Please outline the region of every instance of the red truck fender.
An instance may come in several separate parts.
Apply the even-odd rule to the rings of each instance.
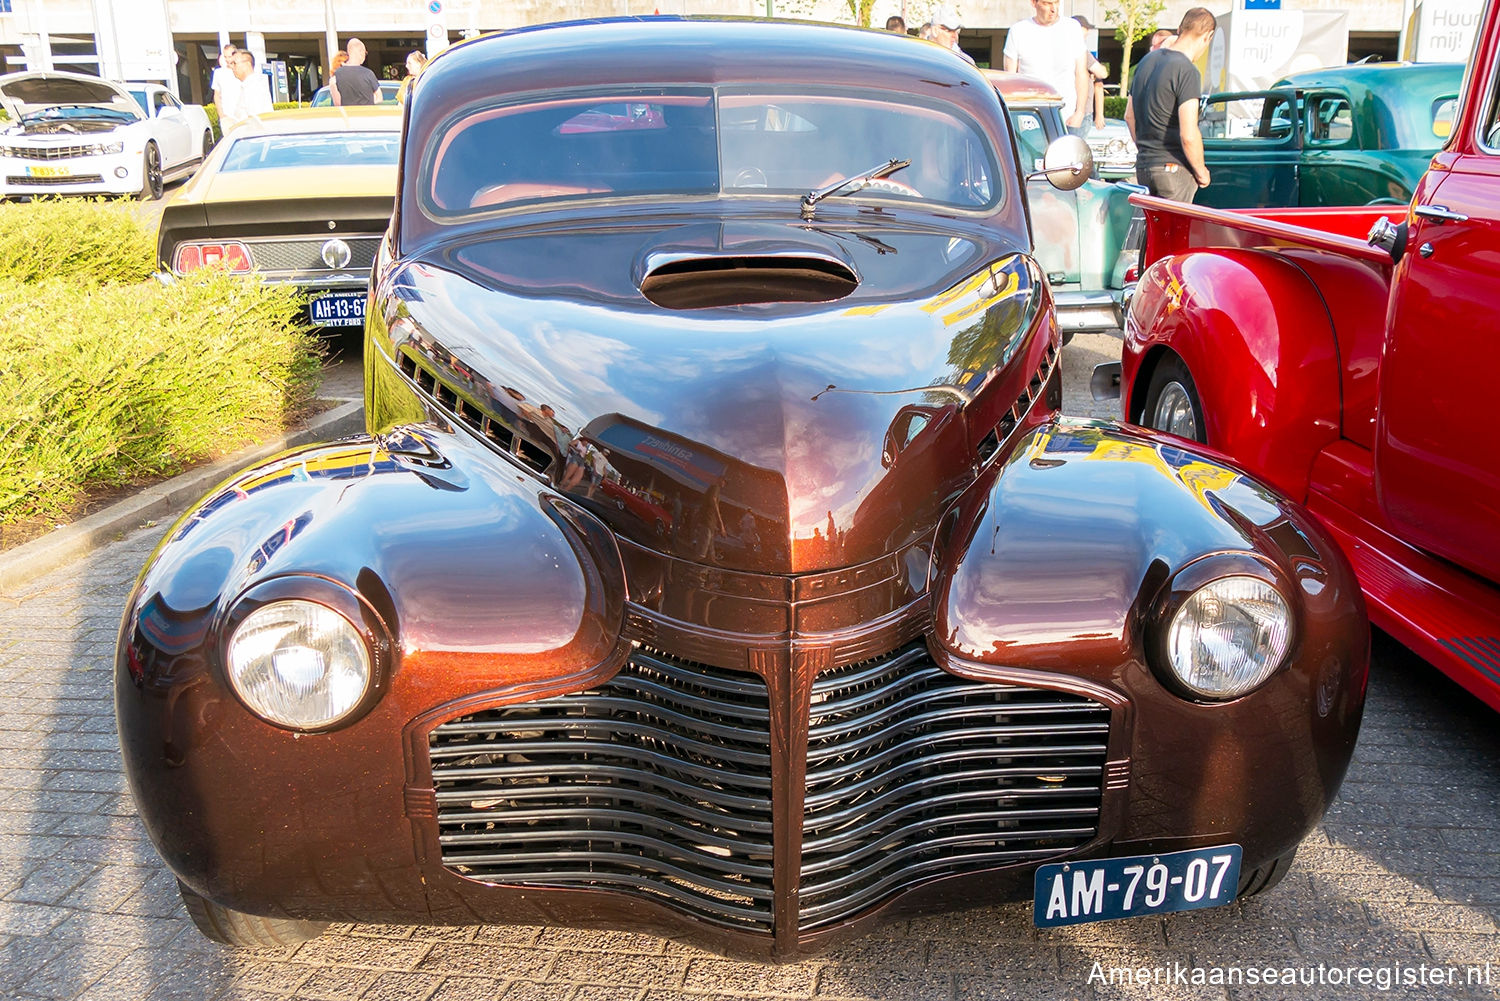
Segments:
[[[1248,249],[1215,248],[1212,252],[1171,255],[1155,262],[1143,273],[1126,318],[1121,377],[1123,414],[1128,421],[1149,425],[1146,409],[1153,374],[1176,362],[1184,368],[1196,393],[1198,437],[1212,448],[1234,456],[1237,463],[1299,500],[1306,500],[1311,466],[1316,455],[1339,437],[1341,381],[1337,342],[1326,304],[1309,276],[1284,256]]]

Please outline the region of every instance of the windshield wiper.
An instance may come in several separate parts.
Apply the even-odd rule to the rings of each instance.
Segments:
[[[857,182],[865,182],[886,177],[910,165],[912,160],[893,158],[886,162],[859,173],[849,176],[820,189],[812,191],[804,195],[801,200],[801,210],[803,218],[812,219],[816,204],[825,198],[836,194]]]

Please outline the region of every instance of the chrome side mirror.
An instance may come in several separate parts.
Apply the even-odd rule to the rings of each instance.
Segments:
[[[1399,263],[1404,255],[1408,229],[1407,222],[1393,224],[1389,218],[1382,217],[1373,224],[1367,236],[1367,244],[1385,251],[1391,256],[1394,262]]]
[[[1060,137],[1049,144],[1044,154],[1042,169],[1026,175],[1028,181],[1044,177],[1057,189],[1069,192],[1079,187],[1092,176],[1093,158],[1089,145],[1080,137],[1072,134]]]

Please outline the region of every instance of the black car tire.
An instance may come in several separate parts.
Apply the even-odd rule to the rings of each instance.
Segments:
[[[144,201],[160,200],[164,193],[164,178],[159,150],[155,143],[148,143],[143,154],[143,183],[139,198]]]
[[[301,943],[317,937],[328,927],[329,922],[259,917],[232,910],[203,897],[178,881],[178,887],[187,912],[201,933],[211,941],[238,948],[281,948]]]
[[[202,137],[201,148],[201,154],[202,158],[206,159],[214,146],[214,141],[212,129],[205,129]]]
[[[1195,384],[1184,363],[1174,354],[1157,364],[1152,373],[1145,396],[1139,422],[1144,426],[1171,433],[1203,443],[1207,443],[1203,410]],[[1190,418],[1192,429],[1184,426],[1183,416]]]
[[[1291,867],[1296,855],[1295,847],[1292,851],[1250,871],[1241,873],[1237,891],[1237,899],[1243,899],[1257,895],[1273,888],[1282,880]]]

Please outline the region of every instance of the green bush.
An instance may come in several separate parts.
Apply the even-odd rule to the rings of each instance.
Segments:
[[[1106,96],[1104,102],[1105,114],[1107,118],[1123,119],[1127,101],[1127,97],[1121,96]]]
[[[214,103],[209,103],[203,106],[206,113],[212,130],[213,136],[216,142],[222,138],[222,131],[218,109]]]
[[[66,278],[73,282],[93,285],[143,281],[154,271],[155,233],[127,206],[102,200],[40,199],[32,202],[0,204],[0,281],[31,282],[49,278]]]
[[[285,102],[277,102],[273,103],[273,110],[285,110],[305,108],[312,106],[310,101],[289,101]]]
[[[6,341],[7,361],[0,369],[0,525],[63,514],[88,490],[162,477],[278,432],[306,407],[317,385],[321,347],[303,321],[302,297],[295,290],[208,270],[170,284],[101,285],[57,278],[30,284],[0,280],[0,329]]]

